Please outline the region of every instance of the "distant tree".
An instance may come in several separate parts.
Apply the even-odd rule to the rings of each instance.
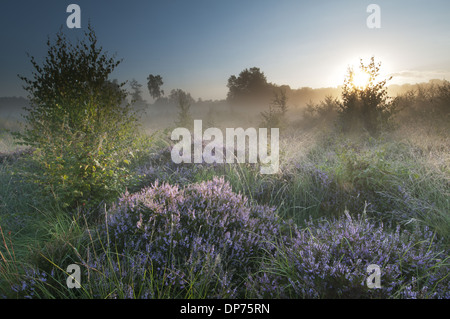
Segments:
[[[178,107],[178,118],[175,123],[177,126],[189,128],[193,125],[193,121],[190,112],[190,106],[196,101],[191,97],[190,93],[185,92],[180,89],[175,89],[171,91],[169,96],[169,100]]]
[[[217,115],[213,106],[209,106],[208,111],[206,115],[205,124],[206,124],[205,127],[216,127],[217,123],[215,118]]]
[[[133,79],[132,79],[130,83],[130,87],[131,87],[132,91],[131,93],[132,103],[141,103],[144,101],[142,97],[142,86],[137,80]]]
[[[279,112],[283,118],[285,117],[288,109],[286,92],[284,88],[280,88],[274,91],[274,98],[272,103],[274,106]]]
[[[336,118],[339,108],[339,100],[336,98],[334,98],[330,95],[326,95],[324,100],[320,101],[320,103],[315,103],[311,102],[307,103],[304,112],[304,117],[307,122],[317,124],[317,122],[333,122]]]
[[[445,80],[431,80],[426,84],[423,83],[414,85],[413,88],[403,93],[396,96],[395,100],[402,117],[408,116],[409,120],[413,119],[422,121],[425,120],[431,121],[435,123],[443,121],[449,123],[450,115],[450,82]]]
[[[264,111],[260,113],[263,120],[259,126],[269,128],[284,128],[287,124],[286,114],[288,109],[286,91],[282,88],[278,88],[273,93],[274,97],[270,105],[268,111]]]
[[[158,99],[164,95],[164,91],[160,87],[164,84],[161,76],[159,75],[154,75],[150,74],[147,78],[148,82],[148,89],[150,94],[154,99]]]
[[[341,96],[342,101],[339,105],[339,117],[344,130],[350,130],[358,126],[366,130],[372,135],[376,135],[389,126],[395,111],[396,104],[387,96],[387,89],[386,82],[392,78],[382,80],[378,80],[381,63],[376,64],[373,56],[369,64],[365,65],[361,58],[359,67],[361,72],[368,74],[368,81],[366,86],[362,87],[356,86],[354,78],[355,74],[354,70],[350,69],[344,83]]]
[[[439,107],[437,109],[437,114],[441,114],[447,121],[450,119],[450,82],[446,80],[444,80],[442,84],[443,85],[438,86],[438,102]]]
[[[233,105],[242,104],[247,104],[252,105],[260,103],[266,103],[272,93],[273,86],[267,82],[266,76],[264,74],[258,67],[254,67],[252,68],[243,70],[237,78],[235,75],[229,77],[227,86],[229,90],[227,94],[227,101]]]

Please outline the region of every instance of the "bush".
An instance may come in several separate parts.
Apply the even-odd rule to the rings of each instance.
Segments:
[[[376,224],[362,215],[353,218],[347,214],[341,218],[317,224],[310,222],[305,229],[297,231],[288,242],[278,248],[276,254],[267,259],[259,274],[246,284],[254,297],[267,298],[276,296],[284,298],[449,298],[449,282],[447,278],[450,268],[448,262],[448,251],[443,250],[442,242],[435,240],[434,234],[427,229],[408,232],[397,227],[395,232],[387,231],[382,224]],[[370,289],[365,285],[368,277],[367,268],[370,264],[377,264],[381,269],[381,289]]]
[[[139,279],[145,269],[171,287],[174,296],[186,296],[194,291],[196,295],[206,290],[207,297],[232,297],[243,294],[241,285],[248,274],[258,270],[260,257],[274,248],[267,242],[279,236],[279,223],[273,209],[266,206],[251,206],[243,195],[233,193],[229,184],[218,178],[211,181],[192,184],[183,189],[166,184],[156,184],[137,193],[124,195],[108,213],[108,221],[102,231],[103,243],[107,242],[108,250],[118,252],[121,257],[120,264],[133,264],[133,269],[139,269],[134,275]],[[90,267],[99,268],[106,258],[103,254]],[[155,295],[157,291],[145,291],[150,295]]]
[[[263,128],[271,129],[272,128],[276,128],[283,129],[287,126],[287,122],[286,115],[288,109],[286,92],[282,89],[277,89],[279,90],[274,90],[274,96],[273,100],[269,106],[269,110],[261,112],[260,114],[262,121],[259,126]]]
[[[27,110],[26,125],[23,133],[18,133],[17,137],[22,143],[37,148],[34,157],[41,170],[31,173],[31,178],[44,186],[48,194],[53,194],[66,206],[72,207],[76,205],[96,205],[102,200],[112,200],[120,193],[130,177],[126,164],[132,159],[136,134],[137,119],[129,107],[123,103],[127,94],[122,85],[108,79],[120,62],[108,57],[97,44],[97,38],[91,26],[82,41],[73,46],[62,33],[57,34],[55,44],[48,42],[48,53],[41,67],[32,56],[31,60],[34,70],[32,78],[20,77],[26,84],[25,88],[28,92],[31,106]]]
[[[385,129],[390,128],[393,116],[396,111],[396,104],[387,97],[387,91],[386,82],[389,80],[383,80],[376,82],[379,75],[381,63],[376,64],[373,56],[370,63],[366,66],[361,59],[360,66],[360,71],[368,75],[368,82],[366,86],[361,87],[354,83],[354,78],[355,72],[350,68],[349,73],[344,82],[342,94],[342,101],[339,105],[339,115],[340,123],[344,131],[349,131],[363,129],[375,136]]]
[[[327,95],[324,100],[316,104],[311,102],[307,104],[304,113],[305,125],[318,124],[323,123],[328,125],[333,123],[335,121],[339,108],[339,103],[338,99],[331,97],[333,96]]]
[[[412,231],[370,220],[365,214],[352,217],[348,214],[328,221],[310,221],[301,229],[292,224],[280,221],[271,207],[250,205],[245,198],[232,192],[230,186],[221,179],[216,178],[211,181],[190,185],[182,189],[166,184],[156,184],[134,194],[126,194],[107,214],[105,224],[98,228],[99,237],[93,238],[91,229],[86,236],[88,245],[76,244],[72,254],[50,262],[51,268],[28,268],[17,284],[11,279],[13,292],[20,296],[43,297],[135,298],[435,298],[449,298],[449,280],[448,245],[427,228],[416,228]],[[64,285],[67,275],[63,270],[68,263],[77,263],[82,266],[82,289],[68,292]],[[381,268],[381,289],[370,289],[366,286],[367,268],[372,263]]]
[[[450,111],[450,82],[434,80],[426,84],[418,84],[415,88],[397,96],[396,98],[396,102],[400,111],[401,119],[407,122],[411,125],[417,125],[417,121],[430,125],[436,126],[440,125],[447,126],[449,121]]]

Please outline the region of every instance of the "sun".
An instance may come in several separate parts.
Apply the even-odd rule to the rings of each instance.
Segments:
[[[369,73],[365,72],[365,71],[358,68],[358,69],[353,71],[353,75],[351,81],[352,85],[357,88],[363,89],[367,87],[368,86],[370,81],[370,77]]]
[[[389,62],[394,60],[387,58],[391,57],[380,54],[375,58],[373,54],[370,59],[368,54],[366,55],[361,55],[348,57],[337,60],[336,66],[330,69],[329,78],[332,82],[334,86],[339,87],[343,85],[351,87],[358,90],[365,90],[383,80],[390,81],[395,70]]]

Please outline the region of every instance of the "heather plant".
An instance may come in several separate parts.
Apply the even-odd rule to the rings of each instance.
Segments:
[[[305,158],[300,161],[293,159],[289,170],[284,170],[283,183],[287,184],[285,196],[274,202],[283,203],[283,211],[288,214],[282,214],[279,206],[280,215],[292,218],[301,223],[307,216],[320,217],[340,215],[346,209],[357,212],[366,208],[369,214],[385,221],[394,221],[398,223],[422,223],[437,231],[440,236],[448,237],[448,192],[445,171],[433,169],[424,163],[422,158],[417,156],[417,150],[410,145],[387,139],[362,139],[357,141],[337,136],[317,141],[316,145],[308,151]]]
[[[361,138],[358,142],[343,136],[329,136],[317,140],[315,146],[309,149],[302,158],[293,157],[283,164],[278,174],[260,175],[256,166],[247,164],[176,164],[170,160],[170,147],[164,147],[135,171],[143,177],[141,186],[152,184],[157,179],[184,185],[210,179],[217,175],[222,176],[232,185],[233,189],[243,193],[250,199],[261,204],[277,207],[279,215],[288,219],[294,219],[299,225],[310,216],[316,218],[341,215],[344,210],[361,211],[366,207],[368,213],[385,221],[394,221],[398,223],[417,222],[424,223],[438,232],[439,236],[448,236],[448,206],[445,176],[426,167],[411,146],[386,139]]]
[[[132,187],[127,188],[131,191],[137,191],[152,184],[158,180],[166,182],[170,184],[186,185],[193,183],[211,179],[216,176],[219,171],[223,169],[226,164],[218,164],[214,163],[210,164],[205,162],[193,164],[180,163],[178,164],[173,162],[171,158],[171,152],[173,145],[164,144],[164,145],[157,147],[140,165],[136,165],[133,170],[133,174],[139,176],[137,183]]]
[[[391,227],[385,228],[384,224],[368,219],[365,214],[352,217],[348,214],[342,217],[316,223],[310,221],[306,227],[295,232],[289,241],[277,246],[276,253],[267,257],[259,273],[253,276],[246,284],[251,297],[268,298],[277,296],[284,298],[450,298],[448,274],[450,269],[448,261],[448,246],[443,245],[442,241],[436,239],[435,234],[428,229],[417,229],[412,232],[397,227],[395,231],[390,231]],[[381,269],[381,289],[368,289],[366,282],[368,276],[367,267],[371,264],[377,264]]]
[[[140,176],[138,184],[128,185],[130,192],[121,197],[115,206],[101,211],[104,225],[89,224],[75,231],[71,228],[79,222],[55,206],[67,219],[52,219],[45,223],[39,222],[51,206],[46,202],[37,205],[37,188],[9,172],[10,165],[18,165],[15,154],[8,154],[0,168],[0,224],[6,232],[13,230],[11,240],[16,241],[25,231],[30,237],[41,236],[36,245],[39,249],[20,271],[26,247],[36,247],[28,242],[20,242],[16,265],[5,248],[0,249],[8,263],[0,274],[0,297],[39,298],[230,298],[448,298],[448,244],[449,224],[448,180],[445,156],[439,157],[441,165],[429,166],[428,157],[438,149],[445,154],[445,145],[431,147],[426,143],[420,147],[411,143],[402,143],[382,133],[378,138],[362,137],[351,139],[346,135],[335,134],[316,140],[307,150],[289,142],[289,154],[283,150],[280,169],[277,174],[261,175],[256,164],[176,164],[171,161],[171,147],[163,140],[153,154],[129,165],[132,176]],[[66,267],[72,263],[79,264],[82,270],[82,288],[69,290],[65,284],[67,278]],[[369,289],[366,284],[367,267],[371,262],[381,266],[381,289]],[[20,215],[22,211],[33,212],[33,219]],[[352,213],[351,217],[344,214],[346,207]],[[366,214],[357,216],[365,208]]]
[[[171,157],[173,142],[169,141],[156,147],[152,153],[139,165],[134,168],[134,173],[140,177],[139,182],[134,189],[138,188],[142,188],[151,184],[158,180],[162,180],[172,184],[186,185],[193,183],[209,180],[217,176],[224,176],[230,182],[234,189],[245,192],[245,195],[251,199],[263,199],[265,194],[259,186],[264,187],[265,182],[269,179],[269,174],[260,174],[260,164],[246,163],[208,163],[203,159],[201,163],[174,163]]]
[[[249,204],[246,198],[233,192],[229,184],[222,179],[215,178],[211,181],[193,184],[184,188],[157,183],[137,193],[124,195],[108,213],[106,226],[102,231],[104,235],[108,234],[109,240],[104,239],[111,251],[117,251],[120,255],[120,263],[131,263],[141,269],[149,269],[159,278],[163,278],[176,295],[189,294],[189,291],[204,291],[207,284],[207,297],[232,297],[240,294],[241,285],[247,274],[255,271],[259,266],[258,258],[273,248],[265,243],[271,238],[275,238],[280,235],[278,219],[273,208]],[[105,260],[105,256],[100,256],[99,261]],[[90,266],[96,268],[98,264]]]
[[[237,297],[262,298],[448,298],[449,280],[448,245],[426,227],[410,230],[406,227],[380,223],[366,215],[344,216],[307,222],[303,227],[279,219],[272,208],[250,204],[244,196],[232,192],[230,185],[222,179],[215,178],[211,181],[181,187],[158,183],[133,194],[125,194],[116,205],[107,211],[105,224],[96,229],[88,228],[80,240],[69,239],[61,242],[62,253],[45,251],[46,264],[33,262],[34,267],[26,267],[20,278],[9,278],[13,294],[27,298],[59,297],[70,298],[232,298]],[[75,262],[82,267],[83,279],[82,289],[67,291],[65,265]],[[381,269],[381,289],[369,289],[366,285],[368,264],[378,264]],[[15,267],[13,262],[7,267]]]
[[[448,214],[444,213],[449,209],[446,192],[447,182],[444,174],[429,169],[404,146],[387,142],[375,142],[367,147],[362,148],[344,147],[336,151],[338,162],[333,168],[339,188],[343,190],[346,201],[346,207],[354,211],[360,210],[368,203],[367,211],[385,221],[390,220],[399,223],[409,223],[413,221],[423,223],[437,231],[440,236],[448,237]]]

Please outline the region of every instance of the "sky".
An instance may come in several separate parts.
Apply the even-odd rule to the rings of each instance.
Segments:
[[[222,99],[226,97],[228,78],[247,68],[258,67],[266,76],[268,81],[280,85],[288,85],[294,89],[305,87],[334,87],[342,84],[348,67],[359,63],[360,58],[367,62],[374,55],[376,62],[381,62],[383,75],[393,75],[392,84],[425,82],[431,79],[450,79],[450,0],[329,0],[160,0],[69,0],[2,0],[0,7],[0,96],[27,96],[17,75],[31,76],[32,68],[27,52],[39,61],[47,54],[47,38],[53,39],[60,29],[72,39],[79,38],[91,23],[103,48],[123,61],[111,76],[122,81],[136,79],[144,88],[144,98],[151,101],[146,85],[148,74],[158,74],[163,77],[165,93],[178,88],[188,92],[196,99]],[[81,6],[81,29],[67,28],[67,6],[72,3]],[[368,28],[367,19],[371,14],[366,8],[373,3],[380,7],[380,28]]]

